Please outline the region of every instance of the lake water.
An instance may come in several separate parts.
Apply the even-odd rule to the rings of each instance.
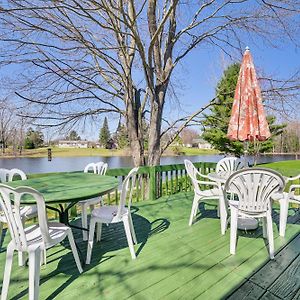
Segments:
[[[91,162],[103,161],[108,163],[109,168],[128,167],[133,166],[131,157],[119,157],[115,156],[109,157],[94,156],[92,157],[54,157],[51,162],[46,158],[18,158],[0,159],[0,168],[8,168],[6,169],[17,168],[22,169],[26,173],[40,173],[53,172],[72,171],[83,170],[86,165]],[[224,155],[201,155],[197,156],[183,156],[161,157],[161,165],[172,164],[177,164],[182,163],[185,158],[189,159],[194,162],[216,162],[224,157]],[[258,158],[258,162],[262,163],[267,162],[296,159],[294,155],[265,155]]]

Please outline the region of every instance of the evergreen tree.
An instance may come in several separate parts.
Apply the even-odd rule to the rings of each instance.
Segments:
[[[119,125],[116,132],[116,142],[118,146],[118,148],[123,149],[129,146],[129,141],[127,128],[126,128],[125,124],[119,124]]]
[[[111,139],[110,132],[109,130],[107,117],[105,117],[104,120],[103,125],[100,131],[99,140],[101,147],[108,149],[111,143],[110,142]]]
[[[243,144],[238,141],[234,142],[229,140],[227,137],[227,133],[230,116],[234,97],[235,87],[237,82],[240,66],[240,64],[236,63],[231,65],[225,70],[222,78],[218,84],[216,89],[216,93],[218,96],[218,104],[213,105],[211,108],[211,113],[204,115],[205,119],[203,122],[204,127],[202,137],[212,145],[216,149],[222,152],[235,154],[236,156],[240,156],[243,152]]]
[[[231,141],[227,138],[227,134],[234,96],[236,86],[240,67],[240,64],[234,63],[225,70],[223,76],[217,86],[216,90],[216,94],[218,98],[218,103],[212,106],[210,114],[204,114],[203,128],[204,126],[202,137],[212,145],[216,149],[222,152],[234,154],[236,156],[241,156],[244,152],[244,144],[239,141]],[[267,118],[272,136],[267,141],[256,143],[248,143],[247,150],[249,154],[256,154],[259,152],[265,152],[272,151],[274,144],[274,136],[281,134],[285,125],[275,125],[276,118],[273,116],[268,116]]]

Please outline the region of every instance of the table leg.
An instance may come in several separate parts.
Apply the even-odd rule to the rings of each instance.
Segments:
[[[61,204],[59,204],[60,209],[58,209],[58,208],[46,205],[46,208],[58,212],[59,216],[59,222],[64,224],[72,228],[78,229],[80,230],[84,230],[89,231],[87,230],[89,229],[78,226],[70,224],[69,219],[69,210],[77,203],[74,202],[70,203],[69,203],[67,207],[63,208],[65,207]]]

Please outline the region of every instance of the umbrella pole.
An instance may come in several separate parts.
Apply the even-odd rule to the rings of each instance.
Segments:
[[[260,142],[257,140],[258,141],[254,140],[254,166],[256,166],[258,158],[260,147]]]
[[[243,143],[244,151],[244,160],[245,166],[249,166],[248,157],[249,142],[248,141],[244,141]]]

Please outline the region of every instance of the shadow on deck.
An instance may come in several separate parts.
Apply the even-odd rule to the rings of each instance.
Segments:
[[[194,225],[190,227],[187,225],[193,197],[191,193],[180,193],[152,201],[140,202],[133,207],[133,220],[139,244],[135,246],[137,260],[131,260],[122,223],[103,226],[102,242],[94,244],[91,265],[84,267],[84,273],[79,275],[67,242],[47,251],[47,265],[42,267],[40,285],[40,299],[72,299],[76,297],[88,299],[122,299],[126,298],[141,299],[151,299],[155,298],[172,299],[182,298],[187,299],[217,299],[229,297],[231,299],[257,299],[261,298],[284,299],[296,299],[300,297],[299,289],[300,285],[299,271],[300,259],[299,253],[300,245],[300,215],[298,210],[291,210],[285,239],[278,236],[278,211],[274,210],[274,232],[277,255],[273,261],[269,261],[267,248],[262,237],[261,229],[251,232],[240,232],[236,256],[229,255],[229,230],[224,237],[220,233],[220,224],[214,205],[200,205],[200,213]],[[17,259],[15,257],[9,294],[10,299],[28,298],[28,268],[17,267]],[[84,259],[86,254],[86,242],[81,241],[81,231],[73,231]],[[5,258],[5,251],[0,251],[0,280],[2,280]],[[4,248],[9,240],[7,232],[2,243]]]

